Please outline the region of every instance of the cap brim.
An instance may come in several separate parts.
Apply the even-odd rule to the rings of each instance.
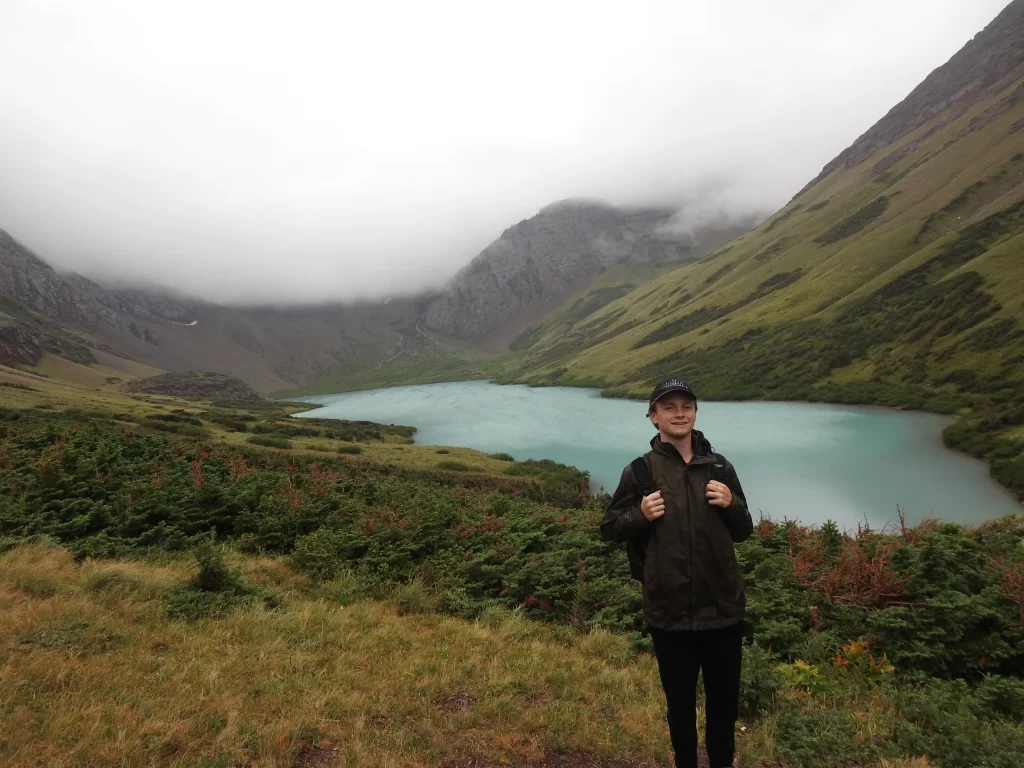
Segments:
[[[669,389],[661,393],[656,397],[649,401],[649,406],[661,399],[666,395],[678,392],[688,395],[696,401],[697,397],[693,391],[682,387]]]

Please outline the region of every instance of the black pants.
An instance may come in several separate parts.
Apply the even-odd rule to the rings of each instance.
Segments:
[[[706,707],[705,743],[711,768],[724,768],[732,765],[735,748],[735,724],[738,717],[739,690],[742,654],[743,622],[722,629],[681,632],[672,632],[654,628],[650,629],[667,703],[667,717],[677,768],[693,768],[697,767],[696,689],[699,671],[703,672]]]

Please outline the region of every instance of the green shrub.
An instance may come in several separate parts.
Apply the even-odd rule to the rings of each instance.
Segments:
[[[771,710],[776,695],[783,685],[783,681],[778,669],[780,660],[777,656],[756,644],[744,645],[740,690],[740,713],[741,717],[750,719]]]
[[[343,454],[355,455],[363,453],[362,447],[358,445],[341,445],[338,449],[338,453]]]
[[[784,212],[777,214],[768,222],[763,231],[766,233],[770,232],[779,225],[783,224],[787,221],[802,208],[802,205],[798,204],[793,206]]]
[[[241,584],[236,575],[231,572],[224,561],[222,555],[212,544],[205,542],[197,547],[194,552],[198,566],[198,570],[193,584],[201,590],[214,592],[221,591],[235,591],[241,588]]]
[[[321,430],[309,427],[289,425],[278,422],[262,422],[254,425],[251,430],[254,434],[274,435],[288,437],[319,437],[323,436]]]
[[[28,535],[0,535],[0,555],[10,551],[17,547],[33,544],[45,544],[55,546],[59,546],[59,541],[51,536],[43,534],[32,534]]]
[[[191,423],[190,421],[167,421],[160,419],[149,420],[148,418],[141,423],[142,426],[160,431],[195,437],[201,437],[207,434],[201,427]]]
[[[82,646],[92,626],[89,621],[80,620],[67,624],[34,628],[20,634],[18,642],[22,645],[28,645],[40,648],[51,649],[57,648],[68,649]]]
[[[208,541],[202,541],[194,551],[198,566],[197,574],[192,581],[170,591],[166,597],[168,618],[194,621],[204,618],[220,618],[244,607],[262,606],[272,609],[283,605],[280,596],[263,586],[244,582],[237,573],[228,568],[217,548]]]
[[[257,418],[249,414],[232,411],[208,411],[200,415],[204,420],[217,425],[231,432],[248,432],[248,421],[255,421]]]
[[[472,471],[476,471],[476,469],[462,462],[453,460],[444,460],[435,465],[440,469],[452,471],[461,471],[465,472]]]
[[[429,613],[436,611],[438,604],[437,598],[420,578],[414,578],[409,581],[396,587],[392,593],[391,599],[400,615],[409,615]]]
[[[816,238],[815,242],[822,244],[829,244],[834,243],[858,233],[887,210],[889,199],[885,196],[879,196],[853,213],[838,222]]]
[[[509,462],[514,462],[515,458],[510,454],[501,452],[490,454],[490,457],[497,460]]]
[[[195,426],[202,426],[202,421],[197,418],[177,413],[171,413],[169,414],[150,414],[145,417],[145,421],[150,422],[165,422],[183,424],[189,424]]]
[[[895,749],[880,750],[876,745],[858,738],[859,734],[858,722],[849,710],[837,704],[823,705],[815,698],[801,700],[787,699],[787,706],[780,708],[774,720],[776,732],[775,755],[784,765],[796,768],[815,768],[822,765],[856,765],[873,764],[878,757],[893,755]]]
[[[510,344],[509,349],[512,351],[520,351],[528,349],[536,343],[541,337],[543,332],[539,326],[531,326],[525,330]]]
[[[620,632],[641,648],[640,590],[629,579],[623,548],[602,541],[597,530],[608,496],[587,496],[587,475],[552,461],[508,462],[502,475],[387,466],[310,455],[265,453],[238,446],[197,444],[156,433],[135,433],[108,422],[86,422],[66,414],[41,414],[27,410],[4,419],[3,461],[0,471],[0,549],[40,535],[64,543],[81,559],[191,548],[214,532],[219,540],[235,540],[244,550],[289,555],[293,567],[350,601],[364,595],[390,595],[395,588],[421,577],[438,609],[471,618],[492,607],[517,609],[525,619]],[[1005,596],[1003,570],[1023,561],[1024,518],[1007,518],[970,531],[957,526],[937,526],[902,537],[873,534],[859,542],[827,523],[818,530],[782,523],[736,547],[747,586],[748,639],[796,671],[796,660],[818,666],[825,685],[790,675],[788,691],[825,696],[834,649],[864,636],[874,657],[892,662],[901,685],[957,676],[978,685],[978,706],[1008,714],[999,722],[1012,720],[1018,693],[1001,681],[1024,678],[1024,636],[1016,604]],[[878,546],[888,552],[885,571],[905,585],[895,598],[859,601],[844,591],[830,598],[815,583],[846,555]],[[207,590],[193,584],[172,599],[172,615],[221,615],[240,603],[238,585],[212,566],[203,570]],[[782,680],[766,652],[749,650],[744,712],[762,712]],[[807,546],[809,568],[798,579],[793,558]],[[53,583],[28,587],[45,596]],[[993,676],[983,699],[984,676]],[[51,459],[59,442],[60,459]],[[854,687],[855,675],[842,683]]]
[[[283,449],[290,449],[292,445],[291,441],[285,438],[262,435],[254,435],[247,438],[246,442],[255,445]]]
[[[437,611],[467,619],[473,619],[478,615],[480,608],[478,601],[474,601],[465,587],[452,587],[441,592],[437,599]]]
[[[316,580],[329,580],[335,578],[343,568],[345,561],[346,537],[337,531],[324,527],[297,539],[290,557],[290,563],[297,570],[308,575]]]
[[[1020,765],[1020,755],[1024,753],[1024,728],[1009,727],[988,713],[966,682],[958,681],[932,681],[918,687],[899,689],[892,694],[897,714],[892,725],[894,743],[906,753],[924,755],[941,768],[972,768],[976,766],[991,766],[995,768],[1014,768]]]
[[[986,675],[972,693],[972,709],[977,716],[984,719],[1005,719],[1018,723],[1024,723],[1024,680],[996,675]]]

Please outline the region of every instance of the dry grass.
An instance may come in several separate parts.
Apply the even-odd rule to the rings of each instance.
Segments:
[[[262,765],[421,766],[471,764],[664,766],[668,744],[655,665],[650,658],[632,659],[622,639],[603,632],[573,637],[507,613],[493,613],[474,623],[438,616],[400,616],[388,605],[366,602],[347,607],[303,596],[307,584],[277,560],[242,560],[245,574],[286,594],[287,606],[279,611],[244,610],[224,620],[187,624],[165,618],[162,591],[187,579],[192,567],[186,562],[157,565],[127,561],[76,565],[65,550],[32,544],[0,556],[0,750],[0,763],[6,766],[144,766]]]
[[[186,556],[166,555],[158,562],[132,560],[75,562],[65,549],[27,543],[0,556],[0,766],[299,766],[487,768],[666,768],[671,764],[663,701],[654,658],[634,655],[625,638],[602,630],[587,633],[541,624],[504,610],[487,611],[474,623],[435,614],[402,615],[388,603],[365,601],[344,606],[317,596],[332,594],[332,584],[315,586],[280,559],[234,555],[228,559],[244,578],[270,587],[285,598],[281,610],[247,609],[223,619],[188,623],[166,618],[164,594],[192,577],[195,566]],[[778,766],[776,720],[769,718],[743,726],[739,734],[740,766]],[[890,705],[881,693],[863,691],[841,706],[856,715],[861,739],[884,737]],[[884,759],[876,768],[929,768],[924,758]]]

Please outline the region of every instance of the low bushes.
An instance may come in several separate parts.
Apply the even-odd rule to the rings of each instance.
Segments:
[[[280,597],[262,585],[247,583],[224,563],[222,556],[211,542],[202,541],[195,550],[198,570],[194,580],[169,592],[167,596],[167,614],[171,618],[193,621],[204,618],[219,618],[243,607],[261,605],[273,609],[281,606],[282,601]]]
[[[292,447],[291,441],[286,438],[264,435],[254,435],[246,439],[247,443],[260,446],[277,448],[282,449],[288,449]]]

